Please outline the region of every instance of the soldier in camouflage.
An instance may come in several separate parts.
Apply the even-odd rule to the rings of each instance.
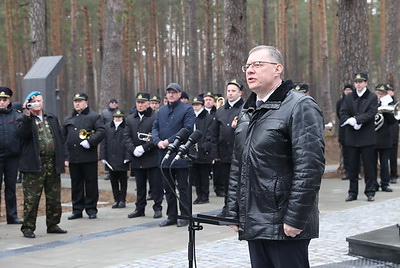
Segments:
[[[29,238],[35,238],[36,220],[41,195],[44,189],[46,200],[46,217],[47,233],[63,234],[68,232],[59,227],[62,212],[61,203],[61,185],[60,174],[64,172],[64,161],[66,157],[62,135],[58,119],[55,115],[43,112],[43,97],[39,91],[34,91],[28,95],[23,105],[24,113],[17,119],[17,132],[22,140],[22,154],[20,164],[20,171],[24,173],[23,187],[24,195],[24,222],[21,228],[24,237]]]

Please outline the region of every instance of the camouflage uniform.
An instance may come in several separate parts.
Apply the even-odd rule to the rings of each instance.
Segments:
[[[36,221],[39,203],[44,188],[46,199],[46,220],[47,230],[49,230],[56,226],[60,221],[62,212],[60,196],[61,190],[61,184],[60,175],[56,170],[55,156],[56,154],[56,145],[46,115],[43,118],[43,123],[37,116],[33,119],[36,123],[38,134],[39,155],[41,164],[41,170],[38,172],[25,172],[24,175],[23,185],[24,195],[24,223],[21,229],[22,233],[29,230],[33,232],[36,228]]]

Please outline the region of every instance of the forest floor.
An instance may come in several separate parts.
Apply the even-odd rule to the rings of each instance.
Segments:
[[[340,161],[340,150],[338,142],[337,137],[328,133],[325,138],[325,156],[327,165],[338,165]],[[111,206],[114,200],[110,185],[110,191],[100,190],[99,193],[99,201],[102,203],[97,206],[102,207]],[[18,183],[16,190],[17,198],[18,216],[23,219],[23,197],[22,184]],[[71,202],[71,192],[70,188],[62,188],[61,197],[61,203],[66,204]],[[0,218],[0,222],[6,221],[5,209],[4,196],[4,185],[1,190],[1,196],[0,203],[1,201]],[[38,216],[42,216],[45,215],[45,203],[44,194],[43,192],[41,199],[38,212]],[[338,171],[333,172],[325,173],[323,178],[339,178],[343,175]],[[135,202],[136,198],[135,194],[130,193],[128,188],[127,203]],[[102,177],[98,179],[103,179],[104,173],[103,171],[104,169],[102,164],[99,164],[99,176]],[[72,206],[62,206],[63,213],[72,211]]]

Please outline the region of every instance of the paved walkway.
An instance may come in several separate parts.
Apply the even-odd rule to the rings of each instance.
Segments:
[[[151,200],[146,209],[146,217],[128,219],[126,215],[134,209],[134,204],[130,204],[124,209],[100,208],[97,220],[89,220],[86,215],[81,219],[71,221],[67,220],[69,213],[63,214],[60,226],[68,230],[68,235],[46,234],[45,217],[39,217],[37,222],[36,239],[25,239],[17,226],[0,223],[0,267],[54,267],[66,268],[75,267],[87,268],[92,267],[127,268],[135,267],[188,267],[188,256],[187,252],[188,238],[187,228],[178,228],[174,226],[161,228],[157,226],[165,217],[154,221]],[[312,240],[310,247],[310,260],[312,267],[400,267],[400,265],[371,263],[365,266],[344,265],[361,260],[348,255],[348,244],[345,237],[400,223],[400,184],[393,184],[394,193],[377,192],[375,202],[367,202],[363,195],[359,195],[358,200],[349,203],[343,202],[347,195],[348,182],[337,179],[323,179],[320,194],[320,238]],[[203,230],[196,232],[196,257],[197,267],[250,267],[246,241],[238,241],[235,233],[228,227],[203,224]],[[212,194],[209,204],[193,206],[193,213],[203,213],[216,214],[222,206],[223,199]],[[100,189],[110,189],[110,182],[99,179]],[[128,191],[133,192],[135,188],[134,180],[129,180]],[[63,177],[63,187],[69,187],[69,177]],[[360,181],[360,190],[365,186]],[[327,167],[328,171],[334,167]]]

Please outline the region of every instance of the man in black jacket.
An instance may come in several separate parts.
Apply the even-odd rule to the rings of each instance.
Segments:
[[[348,148],[349,158],[351,160],[349,164],[349,175],[350,185],[346,202],[352,201],[357,199],[358,191],[358,185],[360,165],[360,159],[362,159],[365,177],[365,188],[364,193],[367,197],[367,201],[375,201],[375,185],[377,173],[376,169],[375,148],[376,144],[375,119],[377,112],[378,103],[376,95],[367,88],[368,84],[368,75],[364,73],[356,73],[354,79],[355,91],[345,97],[340,110],[341,127],[345,127],[345,144]]]
[[[6,87],[0,87],[0,191],[2,188],[3,178],[4,180],[5,186],[4,190],[5,198],[7,224],[22,224],[23,222],[17,215],[16,186],[18,167],[21,147],[20,144],[20,139],[16,134],[16,120],[20,114],[12,108],[10,98],[12,95],[12,90]]]
[[[216,143],[216,136],[215,121],[213,117],[204,107],[204,101],[202,97],[195,97],[192,104],[196,117],[195,122],[194,129],[199,131],[203,134],[200,140],[191,149],[190,153],[194,155],[194,158],[192,162],[192,166],[190,167],[189,176],[194,185],[195,185],[197,197],[192,204],[200,204],[209,203],[209,180],[214,152]]]
[[[69,155],[66,163],[69,167],[71,179],[71,186],[73,213],[67,218],[70,220],[82,218],[82,212],[85,208],[90,220],[97,218],[97,203],[99,195],[98,186],[98,167],[97,163],[98,159],[98,145],[103,139],[105,135],[104,125],[100,115],[90,110],[88,103],[88,96],[84,93],[76,93],[73,98],[74,109],[71,115],[66,116],[64,120],[63,134],[66,140]]]
[[[145,216],[145,208],[147,204],[146,199],[146,192],[147,180],[149,183],[152,198],[154,202],[153,208],[154,212],[153,218],[162,218],[162,208],[163,192],[161,174],[158,165],[158,150],[156,146],[153,142],[151,134],[153,123],[157,116],[157,113],[150,106],[150,94],[146,93],[138,93],[136,97],[136,111],[128,117],[124,134],[126,141],[125,145],[132,158],[132,162],[131,167],[134,172],[135,176],[137,196],[136,203],[136,207],[134,211],[128,214],[128,218],[135,218]]]
[[[41,195],[44,189],[46,199],[46,217],[47,233],[63,234],[68,232],[59,227],[62,212],[61,203],[61,183],[60,174],[64,172],[64,162],[66,155],[65,148],[58,119],[55,115],[43,112],[43,97],[39,91],[34,91],[28,95],[23,105],[24,109],[24,113],[17,119],[17,132],[22,140],[22,152],[19,170],[24,173],[23,185],[24,195],[24,222],[21,229],[25,238],[35,238],[36,220]]]
[[[226,216],[226,207],[229,177],[234,143],[234,132],[236,127],[237,117],[244,102],[241,97],[244,86],[241,81],[237,79],[233,79],[227,83],[226,90],[227,100],[224,106],[218,109],[215,115],[217,139],[217,147],[216,154],[214,157],[213,178],[214,176],[214,189],[217,195],[225,197],[223,209],[219,216]]]
[[[239,239],[248,241],[250,256],[252,267],[309,267],[308,250],[310,239],[318,237],[318,193],[324,169],[324,125],[321,109],[311,97],[293,89],[293,83],[289,80],[283,82],[283,59],[280,52],[272,46],[258,46],[251,50],[246,64],[242,68],[246,73],[247,84],[253,92],[242,108],[235,133],[235,141],[229,187],[228,215],[239,221],[232,228],[239,233]]]

